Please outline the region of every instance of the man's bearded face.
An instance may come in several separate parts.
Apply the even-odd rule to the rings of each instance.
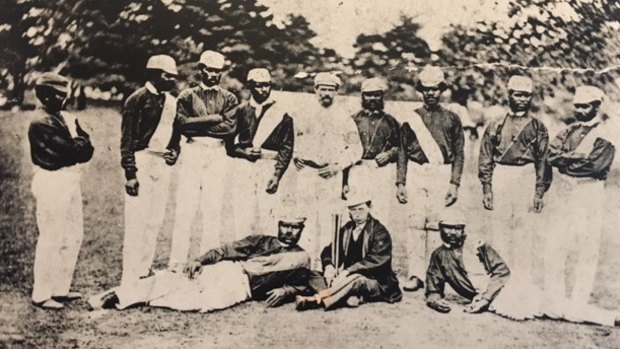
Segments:
[[[297,244],[300,238],[301,233],[304,228],[304,223],[291,223],[280,221],[278,228],[278,240],[284,244],[289,246],[293,246]]]
[[[531,106],[532,98],[532,93],[525,91],[509,91],[509,105],[511,110],[516,113],[529,111]]]
[[[253,98],[257,103],[261,103],[268,99],[270,95],[271,91],[271,82],[257,82],[251,81],[249,84],[249,88]]]
[[[378,111],[383,110],[384,106],[383,91],[372,91],[370,92],[362,92],[362,107],[367,110],[374,111]]]
[[[583,122],[587,122],[591,120],[597,116],[599,110],[599,106],[594,103],[587,103],[583,104],[574,104],[574,109],[575,117],[578,121]]]
[[[200,76],[201,74],[201,80],[206,86],[211,87],[218,85],[220,81],[223,70],[217,68],[209,67],[203,64],[199,64]]]
[[[161,73],[156,76],[152,81],[155,87],[158,91],[165,92],[171,91],[175,87],[176,83],[176,76],[167,72],[161,71]]]
[[[423,96],[424,103],[429,107],[434,107],[438,105],[440,100],[441,95],[443,91],[441,87],[439,85],[437,86],[424,86],[421,88],[421,92]]]
[[[440,235],[443,242],[448,245],[452,248],[458,248],[463,246],[466,236],[465,231],[465,227],[462,225],[449,225],[440,223],[439,227],[440,231]]]
[[[324,108],[328,108],[332,105],[337,91],[335,86],[321,85],[315,87],[315,93],[320,103]]]

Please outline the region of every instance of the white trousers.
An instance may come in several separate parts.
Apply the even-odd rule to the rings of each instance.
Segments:
[[[396,197],[396,167],[394,163],[387,164],[386,166],[378,167],[375,160],[362,160],[361,164],[353,166],[350,171],[349,178],[349,187],[351,192],[357,191],[361,190],[370,194],[372,201],[372,212],[373,216],[382,222],[388,229],[392,226],[391,222],[394,207],[398,204]]]
[[[135,153],[136,164],[139,170],[137,174],[140,185],[138,196],[125,195],[125,230],[123,250],[123,270],[121,284],[134,282],[141,277],[148,275],[154,258],[157,239],[163,224],[168,200],[171,167],[166,165],[164,159],[145,150]]]
[[[203,137],[191,143],[184,144],[179,163],[179,178],[176,196],[176,208],[170,256],[170,266],[187,263],[190,247],[191,225],[199,209],[202,215],[202,230],[199,254],[203,254],[209,250],[220,246],[220,234],[222,234],[222,216],[225,188],[225,179],[228,174],[228,170],[230,159],[226,154],[222,141],[211,138]]]
[[[295,169],[295,181],[296,187],[295,194],[295,212],[300,212],[307,216],[306,226],[298,244],[310,255],[312,268],[319,269],[321,265],[320,260],[320,254],[323,248],[330,244],[333,238],[333,231],[331,220],[331,214],[343,214],[343,224],[348,220],[348,216],[344,216],[345,212],[344,202],[341,198],[342,190],[342,174],[340,171],[337,175],[327,179],[320,177],[317,170],[312,168],[307,167],[299,171]]]
[[[167,271],[156,272],[153,276],[141,279],[130,287],[122,285],[95,296],[101,298],[113,290],[119,299],[118,309],[123,309],[141,303],[147,303],[153,307],[160,307],[183,311],[195,311],[206,312],[224,309],[251,299],[250,287],[248,277],[244,271],[241,263],[230,261],[224,261],[211,265],[203,266],[201,272],[193,279],[189,279],[186,274]]]
[[[49,171],[37,168],[32,183],[32,191],[36,201],[36,219],[39,232],[35,254],[34,267],[34,280],[32,298],[33,302],[42,302],[54,296],[65,296],[69,292],[83,236],[83,224],[82,197],[80,183],[80,173],[77,168],[66,168],[55,171]]]
[[[545,260],[544,289],[546,299],[566,297],[576,304],[585,306],[589,301],[594,285],[599,257],[602,229],[602,214],[605,196],[603,181],[584,180],[574,180],[562,175],[557,175],[552,188],[554,195],[549,197],[554,202],[549,220],[549,228],[546,233],[547,237],[544,252]],[[574,253],[577,258],[574,273],[574,285],[570,296],[566,294],[566,268],[567,258],[570,253]]]
[[[531,212],[535,190],[536,173],[533,165],[513,166],[497,165],[494,170],[492,183],[494,208],[490,215],[491,219],[491,244],[513,272],[516,272],[526,280],[531,280],[535,236],[540,228],[542,214]]]
[[[277,192],[269,195],[266,191],[268,181],[273,176],[275,163],[275,160],[258,160],[254,164],[244,159],[234,159],[235,182],[232,188],[234,212],[235,233],[227,240],[237,240],[253,234],[270,234],[276,231],[277,205],[283,188],[280,186]]]
[[[441,240],[437,230],[437,225],[442,213],[448,209],[458,209],[459,200],[449,208],[445,208],[445,198],[450,185],[451,165],[443,165],[435,166],[427,165],[421,166],[415,163],[410,162],[408,166],[407,183],[408,203],[401,206],[400,211],[405,211],[402,215],[406,220],[405,229],[407,236],[408,273],[410,277],[415,276],[424,280],[428,266],[431,251],[441,244]],[[428,230],[429,226],[435,230]]]

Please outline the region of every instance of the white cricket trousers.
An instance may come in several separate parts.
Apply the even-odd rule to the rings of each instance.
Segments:
[[[398,203],[396,196],[396,167],[394,163],[390,163],[382,167],[378,167],[375,160],[362,160],[362,163],[351,167],[349,175],[349,184],[350,192],[359,191],[365,192],[371,194],[372,204],[372,215],[376,218],[389,230],[392,226],[391,222],[393,209]]]
[[[342,189],[342,171],[330,178],[323,178],[319,176],[317,169],[306,167],[301,170],[294,169],[296,178],[296,195],[295,200],[296,212],[307,215],[306,227],[300,239],[299,244],[310,255],[312,269],[321,269],[320,255],[323,249],[332,242],[334,234],[331,221],[332,214],[342,214],[342,226],[350,219],[345,212],[345,202],[341,199]]]
[[[220,246],[220,234],[222,234],[222,216],[225,188],[225,181],[228,171],[230,159],[227,155],[222,140],[208,137],[200,137],[189,143],[184,143],[179,162],[179,178],[176,196],[176,207],[169,266],[176,266],[188,262],[190,246],[191,225],[199,209],[202,216],[201,240],[199,252],[200,256],[209,250]]]
[[[135,153],[136,164],[138,169],[137,175],[140,186],[138,196],[130,196],[125,193],[125,229],[123,251],[123,270],[121,284],[130,284],[145,276],[149,275],[150,270],[155,254],[157,239],[163,225],[168,199],[171,167],[165,164],[165,160],[159,155],[144,150]]]
[[[531,211],[535,192],[536,176],[534,165],[515,166],[497,165],[494,170],[492,182],[493,198],[493,211],[491,211],[491,244],[513,272],[519,273],[528,283],[532,277],[532,263],[535,249],[534,240],[540,228],[542,213],[535,213]]]
[[[234,236],[226,236],[228,241],[241,239],[249,235],[260,234],[273,234],[276,230],[276,219],[279,214],[277,205],[281,196],[282,190],[282,181],[281,181],[277,192],[269,195],[266,191],[268,181],[273,177],[276,161],[268,159],[261,159],[253,163],[243,159],[234,159],[235,179],[232,189],[234,206]]]
[[[83,222],[82,197],[80,183],[81,175],[77,166],[73,166],[54,171],[48,171],[36,167],[31,189],[36,201],[36,219],[39,232],[35,254],[34,267],[34,280],[32,298],[34,302],[43,302],[54,296],[66,296],[69,292],[76,264],[83,237]]]
[[[588,303],[593,289],[597,270],[602,231],[602,214],[605,197],[604,190],[604,181],[588,179],[574,179],[556,173],[553,190],[553,196],[550,195],[550,202],[553,198],[553,204],[549,219],[544,252],[545,259],[544,288],[546,299],[558,297],[568,297],[574,304],[583,305]],[[566,268],[567,258],[570,253],[574,253],[577,258],[574,273],[574,285],[570,297],[566,293]]]
[[[420,165],[410,161],[407,174],[407,184],[408,203],[400,207],[400,211],[406,210],[402,216],[406,219],[405,230],[407,235],[408,277],[416,276],[424,281],[428,265],[431,251],[438,247],[442,243],[439,234],[436,230],[442,213],[448,209],[458,209],[459,200],[449,208],[445,208],[445,198],[450,186],[451,170],[451,165]],[[435,230],[427,229],[430,227]]]

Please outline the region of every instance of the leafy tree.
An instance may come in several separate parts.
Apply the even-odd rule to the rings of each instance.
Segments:
[[[358,80],[368,77],[377,76],[382,76],[390,81],[390,95],[402,99],[410,99],[413,94],[411,86],[412,75],[408,72],[429,63],[431,59],[431,52],[426,41],[417,35],[421,27],[413,18],[401,15],[399,23],[390,30],[381,34],[366,35],[362,34],[358,36],[355,45],[357,52],[351,63],[353,67],[361,73]]]

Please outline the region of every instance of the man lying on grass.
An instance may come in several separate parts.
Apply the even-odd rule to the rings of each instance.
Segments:
[[[157,272],[152,276],[142,279],[135,286],[130,288],[121,286],[91,297],[88,302],[93,309],[125,309],[132,306],[142,305],[167,308],[184,311],[195,311],[206,312],[223,309],[250,300],[266,300],[268,307],[276,307],[294,299],[295,295],[306,292],[313,280],[309,275],[309,256],[297,243],[304,228],[305,218],[283,218],[278,222],[278,236],[262,235],[253,235],[209,251],[186,266],[183,273],[170,270]]]
[[[441,313],[451,312],[451,305],[443,298],[446,283],[461,296],[471,301],[463,311],[470,313],[480,313],[488,310],[505,317],[515,320],[525,320],[545,316],[549,318],[558,319],[581,323],[590,323],[609,326],[620,326],[620,314],[590,305],[578,306],[567,300],[564,295],[557,295],[556,299],[562,311],[552,314],[543,312],[542,291],[517,273],[512,273],[500,255],[489,244],[479,241],[474,244],[465,244],[466,235],[465,230],[466,223],[464,217],[455,210],[448,210],[439,224],[440,233],[443,244],[432,253],[426,277],[426,302],[427,306]]]

